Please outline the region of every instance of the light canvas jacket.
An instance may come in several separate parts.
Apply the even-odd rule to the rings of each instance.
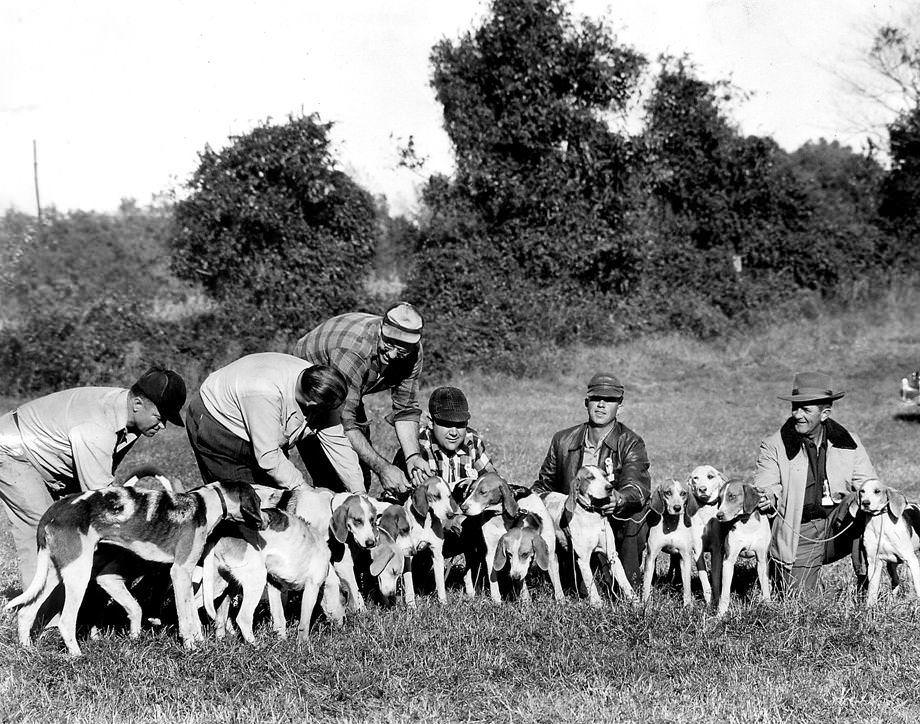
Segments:
[[[791,565],[796,558],[808,470],[808,457],[801,444],[801,439],[794,429],[794,420],[790,417],[778,431],[761,442],[754,477],[754,485],[770,497],[778,512],[772,523],[771,557],[781,563]],[[827,443],[826,474],[831,497],[837,501],[850,492],[859,488],[865,480],[877,477],[866,451],[858,437],[830,418],[824,423]]]

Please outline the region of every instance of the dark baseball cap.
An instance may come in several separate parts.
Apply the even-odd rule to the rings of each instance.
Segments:
[[[137,381],[133,387],[155,404],[162,417],[167,421],[179,426],[184,426],[180,413],[186,399],[186,386],[182,377],[174,371],[158,367],[150,367]]]
[[[598,372],[588,381],[587,388],[587,396],[592,396],[618,398],[622,398],[624,394],[624,387],[620,381],[612,373],[606,372]]]
[[[429,412],[433,420],[465,424],[469,422],[470,416],[468,401],[463,392],[459,388],[444,386],[434,390],[429,399]]]

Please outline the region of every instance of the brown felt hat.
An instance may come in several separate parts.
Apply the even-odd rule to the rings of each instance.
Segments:
[[[844,396],[846,392],[835,390],[829,375],[819,372],[800,372],[794,377],[791,395],[779,395],[779,399],[792,402],[804,403],[838,399]]]

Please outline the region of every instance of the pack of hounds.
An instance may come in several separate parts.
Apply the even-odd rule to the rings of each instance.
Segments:
[[[302,591],[297,638],[307,639],[316,606],[334,626],[342,625],[346,609],[363,611],[368,590],[358,580],[368,580],[385,600],[393,598],[401,583],[405,605],[412,607],[416,601],[413,573],[425,559],[431,563],[437,600],[446,603],[445,564],[462,554],[464,595],[475,596],[481,580],[496,603],[507,593],[524,603],[531,599],[526,579],[539,568],[548,575],[555,601],[566,600],[560,577],[560,560],[569,563],[591,606],[605,606],[598,581],[611,581],[618,597],[646,603],[653,594],[659,553],[669,554],[682,582],[684,605],[692,605],[691,578],[695,568],[705,601],[720,618],[728,612],[734,568],[738,558],[755,558],[762,600],[772,599],[767,567],[772,521],[757,509],[758,490],[747,484],[730,481],[711,465],[696,467],[684,481],[673,480],[655,490],[644,514],[650,524],[639,597],[634,590],[617,555],[609,519],[598,512],[614,487],[600,467],[582,466],[568,494],[552,492],[541,495],[513,488],[496,473],[488,473],[452,490],[436,475],[416,487],[403,505],[365,495],[305,487],[290,493],[238,483],[214,483],[178,494],[168,479],[153,471],[139,471],[123,485],[64,497],[46,511],[37,529],[38,568],[32,583],[5,608],[18,611],[18,636],[23,646],[31,646],[36,619],[60,583],[64,593],[57,624],[70,655],[80,656],[76,618],[91,579],[126,611],[132,638],[141,633],[142,609],[126,583],[125,557],[113,554],[114,545],[146,561],[169,564],[180,637],[188,649],[204,638],[200,607],[214,620],[217,638],[236,628],[247,642],[254,643],[253,616],[263,595],[267,596],[272,627],[282,638],[287,634],[284,601],[287,590]],[[898,589],[897,563],[907,563],[916,593],[920,579],[918,558],[920,514],[903,496],[870,479],[846,499],[852,524],[860,526],[869,572],[867,605],[876,604],[883,567],[892,575],[892,589]]]

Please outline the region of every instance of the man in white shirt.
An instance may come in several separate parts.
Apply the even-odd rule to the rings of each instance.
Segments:
[[[209,375],[189,403],[186,418],[187,432],[204,480],[236,481],[292,490],[306,483],[304,476],[289,459],[290,449],[295,446],[304,454],[301,443],[313,436],[348,490],[363,492],[365,487],[357,456],[346,436],[338,413],[347,395],[347,384],[342,374],[332,367],[316,365],[294,356],[272,352],[247,355]],[[315,485],[334,487],[332,481],[314,480]]]
[[[35,571],[37,525],[42,515],[55,499],[67,494],[106,487],[113,482],[115,469],[140,436],[152,437],[169,422],[182,426],[180,411],[185,401],[186,389],[183,379],[170,369],[150,368],[130,389],[107,387],[80,387],[56,392],[26,403],[0,417],[0,500],[10,522],[24,587],[30,583]]]

